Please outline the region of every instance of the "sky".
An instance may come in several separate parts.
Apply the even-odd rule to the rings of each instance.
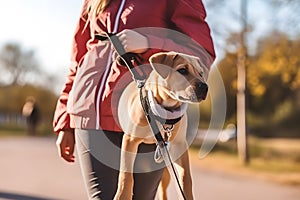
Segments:
[[[82,0],[0,0],[0,22],[1,26],[0,37],[0,49],[5,43],[15,42],[21,45],[22,47],[34,50],[41,66],[45,71],[51,74],[62,73],[67,71],[69,64],[71,42],[81,7]]]
[[[5,44],[9,42],[15,42],[26,48],[34,50],[42,68],[51,74],[60,74],[67,71],[69,64],[71,42],[82,4],[82,0],[0,0],[0,48]],[[212,29],[212,33],[218,57],[222,54],[220,49],[226,45],[225,42],[228,34],[239,29],[239,20],[228,20],[227,16],[231,16],[239,15],[239,4],[240,0],[226,0],[226,5],[225,9],[221,6],[219,10],[211,12],[207,9],[207,20]],[[287,15],[280,16],[279,13],[265,12],[269,9],[265,7],[262,0],[251,0],[251,7],[255,6],[255,9],[249,9],[250,22],[256,26],[252,35],[259,35],[274,23],[275,17],[286,17]],[[204,3],[214,2],[216,3],[220,0],[203,0]],[[215,29],[222,30],[221,36],[214,32]],[[252,41],[252,38],[248,38]]]
[[[1,26],[0,33],[0,47],[9,42],[15,42],[21,45],[21,47],[31,49],[35,51],[37,59],[44,70],[52,74],[65,72],[69,64],[71,42],[81,7],[82,0],[0,0],[0,22]]]

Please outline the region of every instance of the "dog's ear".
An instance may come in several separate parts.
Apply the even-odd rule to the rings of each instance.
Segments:
[[[208,78],[209,73],[209,69],[203,64],[199,58],[196,58],[196,64],[193,66],[197,66],[195,67],[198,68],[199,71],[201,76],[204,80],[206,83]]]
[[[206,82],[208,78],[209,70],[201,61],[200,58],[194,56],[181,53],[179,53],[177,54],[183,58],[195,68],[204,80]]]
[[[201,61],[199,61],[202,67],[203,71],[203,76],[206,82],[208,79],[209,74],[209,70],[203,63],[202,65]]]
[[[161,52],[159,53],[153,54],[149,59],[149,61],[153,69],[161,76],[165,79],[169,74],[173,66],[174,58],[176,57],[177,53],[175,52]]]

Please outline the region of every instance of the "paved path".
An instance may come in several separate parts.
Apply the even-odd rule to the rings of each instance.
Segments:
[[[85,200],[86,198],[78,164],[68,164],[59,158],[57,155],[54,138],[0,138],[0,199],[21,200]],[[286,200],[300,200],[300,188],[296,188],[279,185],[247,177],[231,175],[204,169],[195,166],[192,168],[194,183],[194,189],[197,200]],[[170,200],[178,199],[174,188],[170,187],[169,192],[171,196]]]

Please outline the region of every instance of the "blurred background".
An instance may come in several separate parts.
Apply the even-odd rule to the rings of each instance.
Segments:
[[[219,71],[224,83],[226,94],[226,116],[222,134],[213,150],[205,159],[201,160],[201,166],[220,171],[219,163],[222,163],[222,169],[229,172],[256,175],[290,186],[300,187],[300,53],[300,0],[203,0],[207,11],[207,20],[211,28],[217,54],[217,59],[213,67]],[[72,37],[82,4],[82,0],[42,0],[12,0],[8,1],[0,0],[0,22],[1,26],[0,37],[0,141],[4,142],[8,138],[15,137],[54,138],[52,130],[52,118],[58,96],[68,70]],[[201,112],[200,133],[208,127],[211,117],[210,99],[200,105]],[[190,150],[196,154],[201,146],[201,133]],[[29,115],[35,113],[33,117]],[[3,151],[8,150],[3,147]]]

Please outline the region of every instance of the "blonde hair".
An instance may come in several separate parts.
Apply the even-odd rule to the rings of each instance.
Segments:
[[[100,13],[108,6],[111,1],[112,0],[90,0],[88,4],[86,9],[86,13],[89,13],[89,19],[94,18]]]
[[[112,0],[89,0],[89,1],[85,6],[83,14],[86,16],[87,16],[87,18],[85,26],[83,30],[85,30],[90,22],[96,19],[99,13],[100,14],[108,6],[111,1]]]

